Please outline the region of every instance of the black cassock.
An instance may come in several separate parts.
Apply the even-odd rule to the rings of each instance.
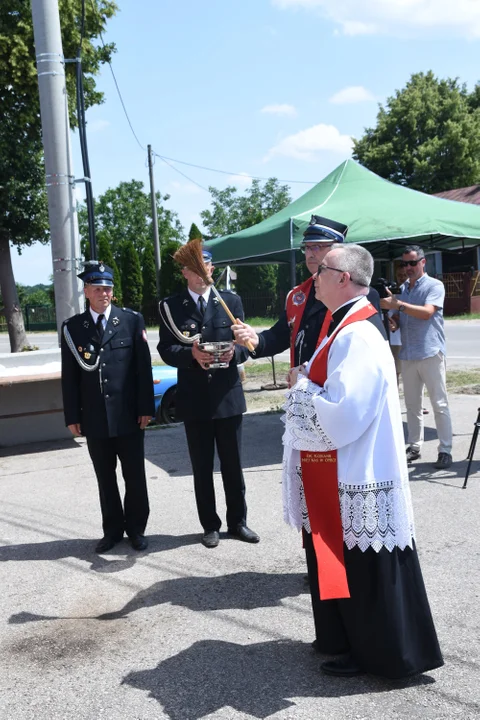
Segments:
[[[306,554],[317,644],[320,652],[335,655],[350,652],[360,667],[366,672],[391,679],[399,679],[438,668],[444,665],[433,621],[415,546],[404,550],[395,547],[391,552],[384,547],[378,553],[371,547],[363,552],[358,546],[349,550],[344,544],[344,559],[350,594],[350,599],[320,600],[316,558],[311,535],[304,530],[303,535]]]
[[[97,478],[101,505],[104,535],[120,539],[125,531],[130,537],[144,533],[149,511],[144,458],[144,432],[139,429],[138,416],[154,415],[154,400],[151,361],[143,318],[139,313],[112,305],[108,321],[101,338],[89,310],[66,321],[62,330],[61,348],[62,358],[62,386],[66,426],[79,423],[86,440]],[[125,484],[125,496],[123,506],[118,487],[116,473],[117,457],[120,461]],[[65,336],[70,336],[71,348]]]

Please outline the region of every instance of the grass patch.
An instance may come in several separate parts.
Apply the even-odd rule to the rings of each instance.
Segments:
[[[468,314],[465,314],[453,316],[445,316],[446,321],[447,320],[473,320],[480,319],[480,313],[472,313]]]
[[[473,386],[478,386],[480,389],[480,369],[473,369],[471,370],[455,370],[447,371],[447,388],[450,392],[454,392],[462,388]]]

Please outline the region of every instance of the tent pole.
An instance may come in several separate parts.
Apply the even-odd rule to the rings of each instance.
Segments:
[[[296,285],[296,255],[295,250],[293,247],[293,221],[290,217],[290,244],[291,248],[290,265],[290,280],[291,288],[294,288]]]

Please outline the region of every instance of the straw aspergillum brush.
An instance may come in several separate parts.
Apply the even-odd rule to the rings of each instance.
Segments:
[[[202,240],[198,238],[189,241],[175,252],[173,259],[181,265],[187,268],[201,277],[205,284],[211,286],[212,290],[216,296],[233,324],[237,324],[237,321],[233,315],[225,302],[216,288],[205,264],[202,254]],[[254,352],[254,348],[250,341],[247,342],[248,351]]]

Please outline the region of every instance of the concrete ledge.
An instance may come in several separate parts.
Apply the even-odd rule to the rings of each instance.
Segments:
[[[65,427],[60,374],[7,378],[2,378],[0,382],[0,447],[10,446],[38,441],[62,439],[71,437],[70,431]]]

